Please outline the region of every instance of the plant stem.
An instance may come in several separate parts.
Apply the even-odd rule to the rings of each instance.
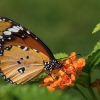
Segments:
[[[94,99],[92,100],[98,100],[91,86],[91,77],[92,69],[91,72],[89,74],[89,79],[88,77],[89,81],[88,79],[89,84],[90,84],[87,88],[90,93],[92,98]]]
[[[87,88],[90,93],[92,98],[94,99],[92,100],[98,100],[91,86],[90,86]]]
[[[87,100],[86,96],[83,94],[77,86],[76,84],[74,88],[76,90]]]

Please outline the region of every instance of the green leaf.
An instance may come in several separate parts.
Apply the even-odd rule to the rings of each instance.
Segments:
[[[99,70],[100,66],[100,42],[97,42],[97,43],[92,52],[87,58],[86,60],[86,64],[84,68],[83,69],[84,72],[89,73],[91,72],[92,68],[98,68]]]
[[[94,48],[92,52],[94,52],[99,49],[100,49],[100,41],[98,42],[97,43]]]
[[[56,53],[58,54],[54,54],[54,57],[57,59],[64,59],[68,57],[69,56],[65,53]]]
[[[99,25],[98,23],[94,29],[93,28],[92,34],[94,34],[100,30],[100,22]]]

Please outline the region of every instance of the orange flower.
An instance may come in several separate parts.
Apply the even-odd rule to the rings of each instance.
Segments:
[[[48,75],[40,84],[40,86],[47,86],[47,88],[51,91],[55,90],[57,88],[64,89],[70,87],[72,87],[73,86],[76,79],[78,78],[82,71],[82,69],[85,64],[85,59],[81,58],[80,57],[77,61],[77,57],[75,52],[72,52],[69,57],[65,60],[64,60],[62,64],[63,64],[63,67],[61,69],[57,68],[54,69],[51,73],[51,75]]]
[[[98,90],[99,96],[100,94],[100,79],[96,79],[92,84],[92,87],[96,87]]]

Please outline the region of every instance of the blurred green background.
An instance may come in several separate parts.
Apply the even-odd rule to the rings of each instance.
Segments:
[[[19,23],[37,35],[51,50],[54,53],[64,52],[69,54],[73,51],[74,51],[83,56],[85,56],[89,54],[92,50],[96,42],[100,40],[100,33],[93,35],[91,33],[96,24],[100,22],[100,0],[90,0],[92,1],[86,0],[36,0],[0,0],[0,16],[3,16],[11,19]],[[72,89],[64,92],[60,91],[50,92],[47,91],[45,87],[38,87],[38,84],[30,84],[30,82],[27,83],[23,85],[19,85],[15,86],[5,82],[0,77],[0,100],[51,100],[84,100],[84,98],[76,91]],[[86,95],[91,100],[91,99],[90,95],[86,89],[83,89],[83,91]],[[99,77],[100,76],[99,72],[94,72],[93,77]],[[96,93],[97,95],[97,89],[96,91],[95,89]]]

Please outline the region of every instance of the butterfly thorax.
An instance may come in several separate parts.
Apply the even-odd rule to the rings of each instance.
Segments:
[[[56,67],[61,68],[62,66],[62,64],[58,61],[55,59],[52,60],[48,62],[44,62],[44,68],[48,71],[50,72],[56,68]]]

